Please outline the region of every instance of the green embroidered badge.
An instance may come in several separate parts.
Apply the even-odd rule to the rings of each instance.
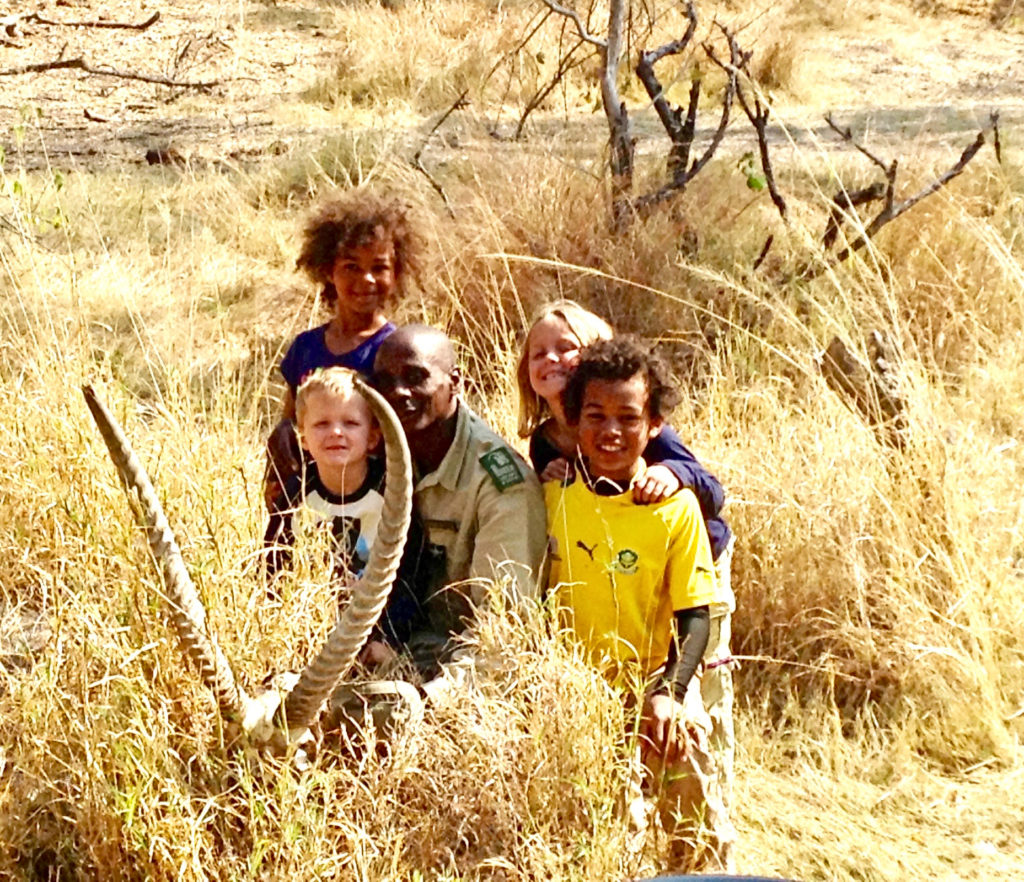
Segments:
[[[497,489],[502,492],[507,488],[523,482],[524,476],[515,458],[509,450],[500,447],[492,450],[480,457],[480,463],[488,473]]]

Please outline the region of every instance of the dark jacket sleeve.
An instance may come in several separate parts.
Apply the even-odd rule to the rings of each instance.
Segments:
[[[529,458],[536,473],[540,475],[551,462],[564,456],[545,436],[541,428],[537,428],[530,437],[529,448]]]
[[[398,573],[381,616],[371,635],[370,640],[381,640],[400,650],[408,641],[412,633],[424,626],[426,593],[431,582],[428,571],[426,534],[419,517],[414,510]]]
[[[724,504],[725,498],[723,489],[718,480],[705,469],[691,452],[686,448],[677,432],[671,426],[665,425],[660,433],[648,443],[643,455],[644,459],[649,465],[658,464],[669,468],[679,479],[682,486],[692,489],[698,500],[702,515],[706,520],[717,518]]]

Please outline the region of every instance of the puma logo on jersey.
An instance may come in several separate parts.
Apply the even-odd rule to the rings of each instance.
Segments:
[[[591,548],[584,544],[581,540],[577,540],[576,546],[586,552],[591,560],[592,562],[594,559],[594,552],[597,546],[596,542]]]

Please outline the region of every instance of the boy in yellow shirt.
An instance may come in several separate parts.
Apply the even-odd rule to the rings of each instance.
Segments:
[[[734,831],[728,820],[722,786],[708,742],[712,724],[701,696],[700,671],[711,633],[711,610],[720,607],[711,549],[696,496],[687,488],[655,505],[635,505],[630,487],[644,475],[643,449],[660,430],[676,395],[660,362],[630,339],[621,337],[587,346],[566,385],[562,399],[569,422],[578,426],[578,477],[566,487],[552,481],[544,486],[553,551],[550,581],[568,627],[614,684],[623,687],[641,677],[646,684],[639,721],[641,752],[648,788],[654,791],[665,830],[672,838],[672,869],[685,870],[708,866],[731,871]]]

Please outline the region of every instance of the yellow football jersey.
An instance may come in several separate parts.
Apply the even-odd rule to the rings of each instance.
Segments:
[[[594,663],[605,669],[611,679],[617,679],[627,666],[637,663],[644,677],[665,664],[673,634],[673,612],[717,602],[712,553],[697,498],[686,488],[659,504],[647,505],[634,504],[631,491],[610,497],[595,494],[580,477],[566,488],[555,482],[544,484],[551,548],[550,590],[556,594],[564,624],[571,629],[587,649]]]

